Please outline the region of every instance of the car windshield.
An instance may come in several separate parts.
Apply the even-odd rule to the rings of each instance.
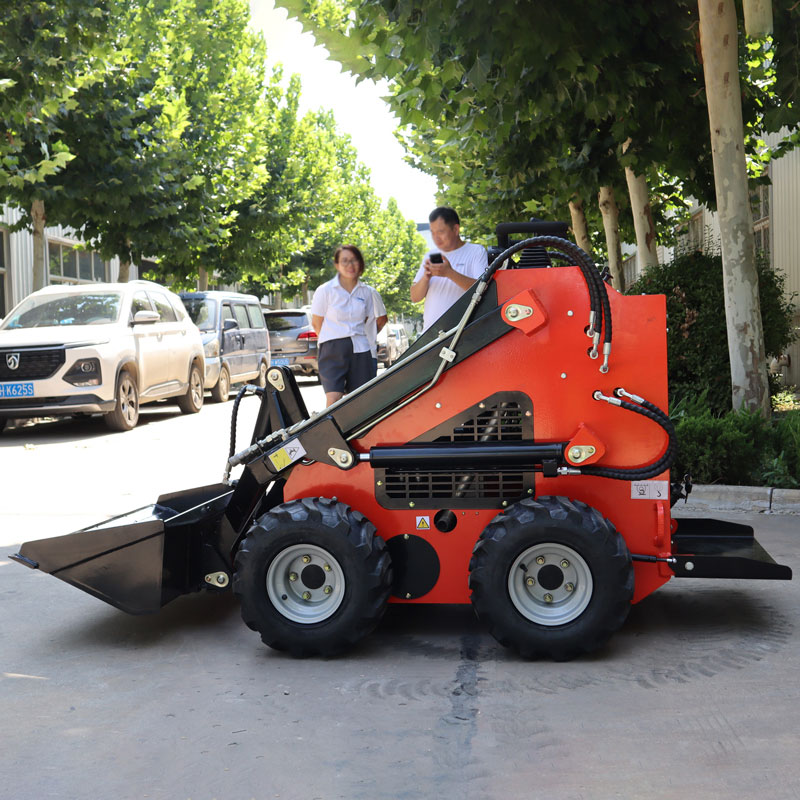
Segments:
[[[182,301],[190,317],[196,326],[202,331],[211,331],[215,330],[216,310],[216,300],[200,297],[191,297],[183,296]]]
[[[74,293],[31,295],[0,325],[0,329],[14,329],[57,326],[112,324],[119,319],[122,296],[119,292],[94,292],[79,294]]]
[[[277,332],[289,330],[308,326],[308,320],[305,314],[285,314],[281,315],[273,314],[265,314],[267,326],[270,331]]]

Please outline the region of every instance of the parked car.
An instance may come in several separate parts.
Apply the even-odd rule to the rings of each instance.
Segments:
[[[182,413],[198,413],[203,403],[204,356],[200,332],[190,319],[179,297],[160,285],[147,281],[133,281],[126,283],[98,283],[87,285],[54,285],[35,291],[10,311],[0,326],[0,431],[8,419],[17,418],[102,413],[109,428],[119,431],[131,430],[138,422],[140,404],[166,398],[176,398]]]
[[[205,387],[211,391],[212,399],[221,403],[228,399],[231,386],[237,383],[252,382],[262,387],[266,386],[266,375],[270,365],[270,340],[259,300],[253,295],[222,291],[206,291],[202,292],[184,292],[180,294],[190,316],[201,331],[205,355]]]
[[[389,367],[409,348],[409,340],[405,328],[402,324],[392,323],[387,323],[379,333],[377,339],[377,359],[379,363]]]
[[[318,337],[311,324],[311,315],[309,306],[298,309],[264,310],[264,316],[270,335],[272,350],[272,365],[277,366],[289,366],[295,372],[308,376],[318,376]]]

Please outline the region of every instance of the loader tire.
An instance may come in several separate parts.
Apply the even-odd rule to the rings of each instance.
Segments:
[[[471,601],[477,614],[500,643],[516,650],[525,658],[551,658],[557,661],[565,661],[600,648],[624,622],[628,614],[633,594],[634,578],[630,554],[624,541],[611,522],[590,506],[564,497],[544,496],[535,500],[525,499],[493,519],[483,532],[473,551],[470,566]]]
[[[336,655],[350,648],[374,629],[385,612],[392,583],[390,556],[383,540],[376,535],[374,526],[361,514],[342,503],[326,498],[304,498],[278,505],[259,518],[251,528],[236,554],[233,590],[240,602],[243,621],[252,629],[258,632],[266,645],[298,657]]]

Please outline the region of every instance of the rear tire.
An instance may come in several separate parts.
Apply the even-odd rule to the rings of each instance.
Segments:
[[[470,565],[471,599],[476,612],[499,642],[516,650],[525,658],[549,657],[559,662],[599,649],[626,620],[633,594],[634,580],[630,554],[624,541],[610,521],[588,505],[562,497],[543,496],[535,500],[523,500],[496,517],[485,529],[474,549]]]
[[[353,646],[374,629],[385,612],[392,582],[390,558],[383,540],[375,534],[375,528],[363,515],[344,504],[325,498],[304,498],[278,505],[260,518],[251,528],[236,554],[233,590],[240,602],[243,621],[253,630],[259,632],[265,645],[298,657],[335,655]]]
[[[191,414],[199,412],[203,406],[204,394],[203,379],[199,367],[194,363],[190,369],[188,389],[185,395],[180,396],[177,400],[178,407],[183,414]]]
[[[262,389],[267,387],[267,377],[268,367],[267,362],[263,361],[260,363],[258,376],[255,382],[255,385]]]
[[[211,397],[216,402],[225,402],[229,399],[230,391],[230,377],[227,368],[223,366],[221,369],[217,383],[211,388]]]
[[[138,389],[135,380],[128,370],[122,370],[117,380],[116,395],[116,402],[114,410],[104,415],[104,420],[107,427],[114,431],[123,432],[133,429],[138,422],[139,414],[139,408]]]

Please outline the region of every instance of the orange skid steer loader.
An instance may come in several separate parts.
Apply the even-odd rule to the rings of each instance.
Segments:
[[[236,399],[233,423],[244,392],[259,393],[261,403],[250,447],[229,456],[222,483],[161,496],[157,503],[68,535],[25,543],[13,559],[49,573],[131,614],[153,613],[174,598],[194,591],[235,592],[245,621],[271,647],[299,656],[339,654],[375,629],[389,603],[470,604],[497,640],[529,658],[569,659],[599,648],[625,621],[629,608],[672,578],[791,579],[791,568],[775,563],[754,538],[752,527],[714,520],[671,518],[671,503],[681,495],[682,483],[669,483],[676,442],[667,411],[666,313],[664,296],[624,296],[609,288],[589,256],[564,238],[566,225],[538,222],[500,224],[491,263],[473,287],[387,371],[318,414],[309,415],[290,369],[271,368],[266,389],[247,387]],[[534,235],[513,242],[511,234]]]

